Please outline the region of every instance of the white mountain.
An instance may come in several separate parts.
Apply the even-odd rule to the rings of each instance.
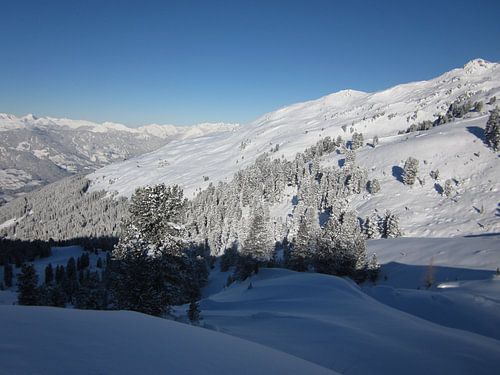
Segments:
[[[234,130],[237,124],[213,123],[205,123],[191,126],[153,125],[131,128],[121,124],[106,122],[101,124],[82,120],[60,119],[48,117],[38,118],[31,114],[21,117],[0,113],[0,199],[8,200],[13,197],[74,173],[94,170],[113,162],[122,160],[155,150],[174,139],[186,139],[216,132],[226,132]]]
[[[375,148],[365,144],[357,153],[358,163],[369,170],[369,177],[379,179],[382,188],[380,193],[374,196],[367,194],[355,197],[352,203],[358,210],[360,216],[391,209],[401,216],[402,228],[406,235],[423,236],[451,236],[500,230],[496,208],[500,177],[500,167],[497,155],[483,144],[481,136],[489,111],[496,105],[493,98],[500,95],[500,64],[475,59],[459,69],[455,69],[431,80],[404,84],[374,93],[345,90],[311,101],[295,104],[264,115],[253,122],[237,128],[232,132],[218,132],[194,138],[175,140],[153,152],[104,167],[88,176],[92,181],[91,190],[105,190],[129,197],[138,186],[162,183],[182,185],[188,197],[192,197],[198,189],[207,187],[209,183],[231,179],[235,172],[253,162],[260,154],[273,150],[272,157],[290,159],[325,136],[350,139],[354,132],[362,133],[369,144],[374,136],[378,136],[381,144]],[[452,103],[469,101],[485,104],[481,111],[469,112],[462,118],[427,131],[398,135],[412,125],[445,114]],[[410,188],[400,183],[398,173],[409,155],[420,160],[420,178],[423,185]],[[453,197],[447,198],[439,194],[447,179],[453,180]],[[342,155],[332,155],[323,158],[322,163],[342,163]],[[279,216],[285,216],[291,209],[291,202],[288,206],[273,210]],[[430,170],[440,170],[440,180],[434,181],[429,176]]]

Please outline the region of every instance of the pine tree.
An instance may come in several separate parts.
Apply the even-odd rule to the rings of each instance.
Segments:
[[[450,197],[452,195],[453,191],[453,187],[451,179],[447,179],[445,182],[445,186],[443,192],[443,193],[446,197]]]
[[[199,322],[200,319],[201,321],[201,313],[199,305],[200,304],[195,301],[192,301],[189,306],[188,315],[190,322],[194,324]]]
[[[378,219],[374,214],[373,216],[367,217],[364,224],[365,232],[367,238],[370,239],[378,238],[380,234],[378,224]]]
[[[388,210],[386,213],[384,220],[384,224],[383,237],[386,238],[393,238],[400,237],[401,233],[399,227],[399,219],[397,215],[393,214]]]
[[[183,235],[182,215],[185,207],[182,190],[178,186],[167,187],[163,185],[138,189],[131,199],[130,216],[124,223],[120,240],[112,251],[112,264],[110,277],[112,294],[118,308],[138,311],[153,315],[161,315],[169,309],[169,305],[184,303],[185,299],[199,296],[200,282],[205,279],[206,268],[200,268],[195,260],[189,258],[184,250],[186,245]]]
[[[377,259],[376,254],[373,254],[368,263],[367,268],[367,275],[371,282],[376,282],[377,279],[379,275],[380,270],[380,266]]]
[[[21,305],[38,305],[40,301],[39,295],[38,284],[38,277],[35,269],[32,264],[26,263],[22,265],[20,274],[18,277],[18,303]]]
[[[485,131],[485,138],[487,145],[493,149],[494,151],[498,151],[500,148],[500,110],[498,107],[491,111],[490,110],[490,115],[486,124]]]
[[[45,271],[45,278],[44,283],[46,284],[50,284],[53,282],[54,278],[54,274],[53,269],[51,264],[50,263],[46,266]]]
[[[5,265],[4,263],[4,281],[5,287],[9,288],[12,287],[13,272],[13,268],[11,264],[10,263],[6,263]]]
[[[380,184],[378,180],[377,179],[373,179],[373,180],[368,181],[367,185],[367,189],[370,194],[375,194],[379,192],[380,190]]]
[[[307,270],[312,262],[315,251],[316,251],[317,239],[319,228],[317,210],[312,207],[307,207],[301,215],[296,235],[294,239],[293,246],[290,255],[288,267],[297,271],[301,271],[302,272]],[[302,210],[298,206],[295,210]]]
[[[415,182],[418,172],[418,166],[419,164],[418,160],[412,157],[408,157],[408,158],[405,163],[403,170],[403,182],[404,184],[412,186]]]
[[[253,258],[259,262],[266,262],[271,259],[273,250],[274,249],[268,224],[267,215],[261,203],[256,205],[252,213],[247,239],[246,238],[241,251],[242,256],[250,257]]]
[[[359,133],[355,132],[352,137],[351,148],[351,150],[355,150],[363,146],[364,138],[362,133]]]

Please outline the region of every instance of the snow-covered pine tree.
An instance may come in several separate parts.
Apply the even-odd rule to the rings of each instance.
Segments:
[[[367,276],[370,280],[370,281],[374,282],[377,280],[380,270],[380,264],[379,264],[377,259],[376,254],[372,254],[372,256],[369,261],[367,265]]]
[[[370,194],[375,194],[379,192],[380,190],[380,184],[378,180],[379,179],[373,179],[368,181],[367,185],[367,189]]]
[[[124,223],[120,240],[112,254],[111,290],[117,306],[121,308],[144,312],[153,315],[161,315],[168,309],[168,305],[175,303],[181,303],[187,299],[195,298],[199,293],[199,286],[197,262],[188,257],[184,249],[187,245],[183,239],[181,219],[185,203],[182,191],[178,186],[167,187],[162,184],[157,186],[138,189],[131,200],[129,217]]]
[[[248,235],[244,242],[243,246],[241,250],[241,255],[245,257],[250,257],[259,262],[267,262],[271,259],[274,248],[274,242],[271,237],[269,225],[269,215],[267,207],[260,202],[257,202],[252,210],[249,228]]]
[[[312,262],[314,254],[316,250],[318,231],[319,233],[319,226],[317,209],[310,206],[306,207],[302,206],[295,209],[303,214],[298,214],[300,218],[297,231],[294,239],[292,248],[288,262],[288,268],[303,272],[307,270]]]
[[[358,133],[357,132],[353,133],[351,144],[351,150],[355,150],[362,147],[363,146],[364,138],[362,133]]]
[[[366,217],[364,224],[365,233],[368,240],[369,239],[379,238],[380,234],[379,229],[379,218],[375,215],[371,215],[373,216]]]
[[[111,290],[114,304],[116,308],[120,309],[137,311],[152,315],[160,316],[168,310],[168,298],[163,271],[160,259],[151,255],[151,245],[136,228],[129,224],[124,230],[118,244],[113,251],[112,255],[111,272]]]
[[[494,110],[490,111],[490,115],[487,121],[485,129],[485,138],[487,145],[493,149],[494,151],[498,151],[500,148],[500,110],[497,106]]]
[[[21,305],[38,305],[40,301],[40,297],[38,287],[38,277],[35,269],[33,265],[28,263],[24,263],[21,268],[21,272],[18,277],[18,303]]]
[[[418,172],[418,168],[419,162],[418,160],[412,157],[408,157],[405,163],[403,170],[403,183],[410,186],[414,185]]]
[[[401,236],[401,232],[399,228],[399,217],[388,210],[387,211],[384,220],[384,226],[383,237],[386,238],[394,238],[399,237]]]

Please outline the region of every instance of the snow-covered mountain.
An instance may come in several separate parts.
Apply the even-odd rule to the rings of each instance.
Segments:
[[[113,162],[119,161],[155,150],[174,139],[186,139],[216,132],[228,132],[236,128],[237,124],[213,123],[206,123],[185,127],[169,125],[149,125],[131,129],[125,125],[107,122],[101,124],[87,121],[51,118],[38,118],[31,114],[23,117],[0,113],[0,199],[8,200],[19,193],[29,191],[74,173],[91,171]]]
[[[367,144],[357,151],[358,164],[369,171],[369,177],[380,179],[381,193],[375,196],[367,194],[355,197],[353,203],[361,217],[390,208],[402,217],[401,224],[406,235],[447,236],[500,230],[496,207],[500,176],[500,167],[498,157],[482,143],[481,138],[488,111],[496,106],[495,98],[500,96],[500,64],[475,59],[459,69],[455,69],[431,80],[404,84],[382,91],[373,93],[345,90],[311,101],[292,105],[267,114],[231,133],[215,133],[195,138],[175,140],[153,152],[105,167],[88,176],[92,181],[91,190],[108,190],[129,197],[138,186],[166,183],[182,185],[188,197],[192,197],[196,191],[218,181],[229,181],[236,171],[252,163],[264,152],[270,152],[272,157],[290,159],[324,137],[350,139],[354,132],[362,133]],[[422,132],[399,134],[412,125],[433,120],[446,113],[451,103],[480,102],[484,104],[480,110],[470,112],[450,123]],[[402,184],[398,173],[408,155],[420,159],[420,174],[422,186],[411,188]],[[446,179],[454,180],[454,198],[445,200],[440,193]],[[322,163],[341,164],[343,156],[333,155],[322,158]],[[441,180],[430,180],[429,171],[439,169]],[[375,148],[369,145],[374,136],[379,137],[380,145]],[[285,217],[290,207],[285,207],[280,214]]]

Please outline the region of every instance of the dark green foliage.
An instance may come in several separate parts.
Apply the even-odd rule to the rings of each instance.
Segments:
[[[45,271],[45,276],[44,283],[47,284],[51,284],[54,280],[54,273],[52,265],[50,263],[46,266]]]
[[[38,281],[38,277],[35,269],[33,265],[28,263],[24,263],[21,269],[21,272],[18,276],[18,303],[21,305],[38,305],[40,302],[40,297],[38,287],[37,285]]]
[[[7,263],[5,264],[4,265],[4,281],[5,287],[9,288],[12,287],[13,272],[13,268],[11,264]]]
[[[500,111],[498,107],[490,112],[490,115],[486,124],[485,131],[485,140],[487,145],[495,151],[498,151],[500,148]]]
[[[199,322],[200,319],[201,321],[201,313],[199,305],[196,301],[192,301],[189,306],[188,312],[188,317],[191,323],[195,323]]]
[[[0,265],[7,263],[15,263],[19,265],[18,269],[23,262],[31,262],[38,258],[45,258],[51,256],[51,249],[49,243],[45,241],[35,240],[26,241],[3,238],[0,235]]]
[[[238,261],[239,256],[236,245],[225,249],[223,255],[221,256],[220,265],[221,272],[225,272],[229,270],[229,268],[236,265]]]
[[[184,303],[199,296],[201,286],[207,279],[207,263],[196,247],[190,249],[183,237],[184,233],[182,222],[185,205],[182,190],[177,186],[168,187],[161,185],[137,189],[131,200],[129,218],[125,220],[120,241],[113,251],[110,278],[110,287],[115,308],[131,310],[159,316],[168,311],[170,305]]]
[[[250,256],[240,256],[236,267],[235,274],[236,279],[241,281],[245,280],[253,274],[258,270],[258,261],[254,257]]]

